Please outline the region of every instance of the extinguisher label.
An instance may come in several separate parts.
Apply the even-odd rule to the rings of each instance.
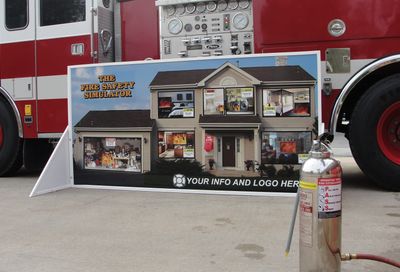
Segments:
[[[341,183],[341,178],[337,177],[338,178],[320,178],[318,181],[318,218],[332,218],[337,217],[341,215],[341,204],[342,200]]]
[[[300,243],[305,246],[310,247],[312,247],[312,227],[313,213],[312,202],[313,196],[312,192],[304,190],[300,192],[300,225],[299,223],[300,231]]]

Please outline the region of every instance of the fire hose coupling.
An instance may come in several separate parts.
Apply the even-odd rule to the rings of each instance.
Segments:
[[[341,254],[341,261],[348,261],[353,259],[357,259],[357,254],[349,253],[344,253],[346,254]]]
[[[345,254],[341,254],[341,261],[348,261],[357,259],[370,260],[385,263],[389,265],[391,265],[395,267],[400,268],[400,262],[395,261],[391,259],[389,259],[385,257],[369,254],[357,253],[358,254],[351,253],[347,253]]]

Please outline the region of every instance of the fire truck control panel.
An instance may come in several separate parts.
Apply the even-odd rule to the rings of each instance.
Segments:
[[[165,59],[190,57],[250,54],[254,52],[252,4],[250,0],[238,0],[230,1],[222,0],[218,1],[174,0],[159,0],[155,3],[159,7],[160,25],[160,46],[161,58]]]

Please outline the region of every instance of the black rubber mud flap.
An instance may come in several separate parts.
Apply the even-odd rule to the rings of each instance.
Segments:
[[[42,170],[46,164],[53,150],[53,144],[49,143],[48,139],[26,139],[24,142],[24,167],[29,171],[35,171]]]

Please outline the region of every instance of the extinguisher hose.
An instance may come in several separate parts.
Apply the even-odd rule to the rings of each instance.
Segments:
[[[395,261],[391,259],[389,259],[385,257],[369,254],[358,253],[356,254],[346,253],[348,254],[342,254],[341,256],[341,260],[344,261],[348,261],[354,259],[360,259],[371,260],[380,262],[385,263],[389,265],[391,265],[395,267],[400,268],[400,262]]]
[[[297,212],[298,207],[300,198],[300,190],[298,189],[296,194],[296,198],[294,207],[292,215],[291,223],[289,229],[289,233],[286,245],[285,252],[285,256],[288,256],[290,250],[292,238],[293,235],[296,218]]]

